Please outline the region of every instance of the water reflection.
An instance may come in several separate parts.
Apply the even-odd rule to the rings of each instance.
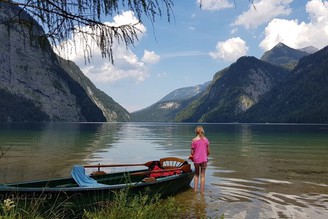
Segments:
[[[224,212],[225,218],[326,218],[328,214],[328,126],[320,125],[290,125],[278,124],[274,125],[258,124],[202,124],[205,129],[205,133],[210,141],[211,152],[206,177],[205,197],[194,193],[192,188],[176,197],[186,209],[186,218],[219,218]],[[87,124],[46,124],[33,126],[1,127],[0,138],[2,146],[13,145],[12,149],[0,161],[0,172],[1,182],[24,179],[44,178],[54,176],[67,176],[72,165],[79,163],[141,163],[167,156],[175,156],[186,159],[190,152],[190,144],[193,137],[196,124],[154,123],[107,123]]]
[[[216,184],[212,184],[216,187],[212,191],[208,191],[211,195],[206,197],[209,198],[208,202],[216,202],[220,211],[224,212],[226,218],[326,218],[327,214],[327,201],[328,195],[326,194],[301,193],[301,195],[294,195],[289,193],[290,188],[294,186],[291,182],[265,179],[246,180],[238,179],[231,179],[227,178]],[[278,188],[284,188],[282,193],[273,191]],[[228,203],[228,205],[221,205],[218,203]]]
[[[0,161],[0,173],[1,183],[24,180],[40,179],[64,176],[69,175],[70,170],[74,164],[80,163],[90,154],[106,145],[110,145],[117,140],[116,133],[118,133],[121,127],[119,124],[103,124],[99,123],[93,124],[63,123],[39,123],[35,124],[28,123],[24,124],[12,124],[1,127],[0,138],[3,149],[11,146],[10,150],[4,155]]]
[[[327,183],[328,175],[327,163],[328,149],[327,130],[317,127],[274,126],[252,125],[234,125],[222,131],[218,143],[219,147],[211,147],[212,155],[209,171],[209,184],[206,196],[208,203],[216,203],[220,212],[224,212],[226,218],[326,218],[328,214],[328,187]],[[229,132],[233,129],[233,133]]]

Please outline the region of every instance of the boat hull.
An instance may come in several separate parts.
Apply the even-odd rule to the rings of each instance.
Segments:
[[[161,197],[173,196],[184,189],[190,188],[190,184],[194,176],[194,172],[180,174],[156,179],[155,181],[147,182],[142,181],[145,177],[145,175],[133,175],[141,171],[129,171],[131,172],[114,173],[93,177],[100,183],[106,184],[105,186],[99,187],[78,187],[73,178],[66,178],[50,180],[7,184],[0,186],[0,203],[7,199],[13,200],[15,204],[36,202],[45,206],[53,206],[57,204],[63,205],[64,204],[73,206],[76,208],[88,206],[106,201],[112,200],[115,193],[124,190],[130,195],[144,194],[152,196],[157,194]]]

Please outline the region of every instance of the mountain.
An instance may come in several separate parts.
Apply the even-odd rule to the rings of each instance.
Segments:
[[[208,86],[210,82],[208,82],[201,85],[186,87],[175,90],[164,97],[154,104],[144,109],[131,113],[131,121],[137,122],[142,121],[153,121],[160,122],[174,121],[176,114],[193,100],[197,95],[205,90]]]
[[[309,47],[306,47],[299,49],[300,51],[305,52],[309,54],[312,54],[318,51],[320,51],[315,47],[311,46],[307,46]]]
[[[62,57],[57,57],[62,68],[85,90],[88,96],[92,101],[93,103],[97,105],[99,109],[101,109],[105,117],[107,122],[112,122],[116,121],[123,122],[130,121],[130,115],[128,111],[121,106],[110,97],[102,91],[95,87],[95,86],[83,73],[80,69],[75,63],[61,58]]]
[[[281,83],[276,86],[269,92],[255,105],[251,108],[241,117],[240,121],[245,122],[272,122],[295,123],[328,123],[328,100],[327,96],[328,92],[328,47],[326,47],[315,53],[302,58],[300,60],[298,64],[288,77]]]
[[[178,89],[172,92],[151,106],[136,112],[131,113],[131,121],[163,121],[194,122],[198,121],[215,122],[234,122],[238,120],[238,116],[241,115],[254,105],[268,92],[277,84],[284,80],[287,76],[292,68],[298,63],[299,59],[316,51],[315,47],[308,47],[298,50],[289,47],[280,43],[264,54],[260,60],[253,57],[243,57],[229,67],[217,72],[211,82],[206,83],[206,88],[200,90],[196,93],[194,87],[190,87]],[[192,95],[187,95],[189,91]]]
[[[326,48],[319,51],[314,47],[307,47],[299,50],[293,49],[279,42],[272,50],[266,52],[260,60],[254,57],[242,57],[228,67],[220,71],[215,74],[212,81],[206,84],[205,88],[198,91],[195,95],[187,96],[188,91],[194,91],[193,87],[178,89],[172,92],[153,105],[145,109],[132,113],[132,118],[138,121],[165,121],[188,122],[263,122],[328,123],[328,100],[326,96],[328,92],[328,53]]]
[[[0,2],[0,74],[0,122],[48,121],[63,122],[83,122],[126,121],[130,118],[128,112],[96,88],[81,72],[78,67],[57,57],[53,51],[49,42],[44,36],[44,31],[36,21],[20,8],[4,2]]]
[[[175,121],[184,122],[235,122],[238,115],[243,113],[259,101],[263,95],[278,83],[284,80],[290,72],[287,69],[259,60],[254,57],[240,57],[237,61],[227,68],[217,73],[214,78],[211,84],[204,94],[200,94],[198,98],[178,113]]]
[[[282,43],[279,43],[270,50],[264,53],[264,54],[261,58],[262,61],[268,62],[272,64],[277,65],[283,66],[287,68],[292,69],[295,67],[298,62],[299,59],[310,54],[311,54],[312,51],[316,51],[314,47],[310,47],[304,48],[301,52],[301,50],[294,49],[289,47]]]
[[[201,85],[191,86],[178,89],[175,90],[164,97],[157,102],[160,102],[174,101],[181,100],[185,100],[191,98],[195,96],[207,88],[207,87],[210,83],[211,82],[207,82]]]

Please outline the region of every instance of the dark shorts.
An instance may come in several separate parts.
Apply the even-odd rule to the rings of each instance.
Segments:
[[[203,162],[201,163],[194,163],[194,165],[202,168],[206,168],[207,166],[207,162]]]

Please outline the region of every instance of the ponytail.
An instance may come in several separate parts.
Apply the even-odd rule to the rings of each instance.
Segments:
[[[195,129],[195,133],[201,137],[202,137],[206,136],[204,134],[205,132],[203,127],[201,126],[197,126]]]

